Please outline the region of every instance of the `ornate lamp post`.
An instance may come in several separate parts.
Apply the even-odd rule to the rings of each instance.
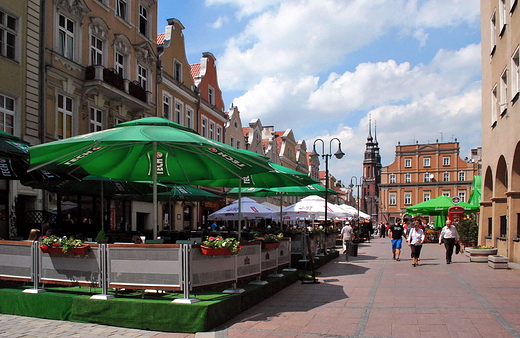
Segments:
[[[360,209],[360,201],[361,203],[360,194],[360,187],[363,183],[364,182],[364,178],[362,175],[360,178],[359,185],[358,183],[358,179],[356,176],[352,176],[351,179],[349,186],[350,189],[353,189],[354,186],[358,186],[357,187],[357,213],[358,211],[357,218],[357,225],[359,225],[359,221],[360,217],[359,215]],[[353,179],[355,179],[355,185],[353,183]]]
[[[313,151],[310,155],[311,159],[315,160],[319,158],[320,154],[316,150],[316,142],[321,141],[322,145],[322,153],[321,157],[325,159],[325,169],[326,173],[325,176],[326,180],[325,185],[326,190],[325,191],[325,227],[328,223],[328,218],[327,212],[329,182],[329,176],[328,161],[331,156],[332,158],[331,148],[332,150],[332,143],[334,140],[338,141],[338,149],[334,155],[337,159],[341,159],[345,155],[341,149],[341,141],[337,138],[332,138],[329,143],[329,153],[325,155],[325,144],[323,140],[318,138],[314,141],[313,146]]]

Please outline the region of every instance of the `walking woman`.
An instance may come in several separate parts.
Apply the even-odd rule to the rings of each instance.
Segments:
[[[410,245],[411,251],[412,262],[413,268],[420,264],[418,263],[423,243],[424,243],[425,237],[424,231],[420,227],[421,223],[419,219],[414,220],[412,229],[408,233],[407,240],[409,247]]]

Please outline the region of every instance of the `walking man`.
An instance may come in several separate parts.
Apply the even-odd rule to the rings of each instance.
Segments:
[[[398,219],[397,223],[390,227],[388,232],[388,236],[391,238],[392,248],[393,259],[397,261],[400,261],[400,256],[402,245],[402,239],[404,235],[404,228],[400,221]]]
[[[350,243],[352,239],[353,230],[351,226],[350,226],[347,222],[343,228],[342,227],[341,234],[343,249],[342,254],[346,252],[348,256],[348,251]]]
[[[439,239],[439,245],[444,242],[445,247],[446,251],[446,263],[451,265],[452,260],[453,250],[455,245],[459,240],[459,235],[456,227],[452,224],[452,220],[448,219],[440,234]]]

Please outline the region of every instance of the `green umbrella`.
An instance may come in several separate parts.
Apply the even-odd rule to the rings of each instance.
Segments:
[[[166,185],[168,191],[158,193],[157,197],[159,201],[167,201],[165,202],[174,201],[213,201],[222,199],[222,197],[207,191],[188,185]],[[145,201],[150,201],[153,196],[149,194],[144,197],[137,198],[138,200]]]
[[[479,211],[479,207],[474,206],[469,204],[470,203],[461,202],[457,204],[453,203],[451,198],[447,196],[441,196],[406,208],[406,212],[411,215],[447,215],[449,207],[455,206],[459,206],[463,207],[466,213],[471,213]]]
[[[473,177],[472,190],[469,201],[469,204],[476,206],[480,206],[481,198],[481,196],[482,176],[478,175],[477,175]]]
[[[319,184],[312,184],[304,186],[290,186],[267,188],[253,188],[255,187],[243,188],[241,192],[243,194],[241,195],[262,197],[273,196],[301,196],[320,195],[324,195],[326,188]],[[238,195],[239,189],[235,187],[226,193],[232,195]],[[329,188],[328,193],[329,195],[333,195],[340,194],[334,190]]]
[[[131,181],[154,181],[154,204],[153,221],[155,238],[157,230],[157,182],[187,184],[200,180],[210,181],[217,179],[236,177],[238,178],[272,169],[268,166],[266,157],[245,150],[241,150],[203,137],[190,129],[162,118],[150,117],[118,124],[114,128],[39,145],[29,148],[31,169],[43,169],[72,174],[91,175]]]

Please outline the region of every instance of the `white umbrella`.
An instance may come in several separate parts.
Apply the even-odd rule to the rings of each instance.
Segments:
[[[354,216],[357,216],[358,212],[356,208],[345,204],[341,204],[343,205],[339,205],[340,208],[350,213]],[[367,214],[361,211],[359,211],[359,217],[365,219],[369,220],[371,218],[370,215]]]
[[[210,220],[238,220],[239,216],[239,207],[240,209],[241,217],[249,219],[254,219],[271,218],[275,210],[274,210],[263,205],[250,198],[244,197],[209,215],[208,218]]]
[[[316,195],[312,195],[302,199],[294,204],[284,208],[282,212],[284,219],[309,220],[320,220],[325,218],[325,199]],[[349,213],[343,210],[336,205],[331,203],[327,203],[327,218],[332,219],[340,217],[348,217]]]

